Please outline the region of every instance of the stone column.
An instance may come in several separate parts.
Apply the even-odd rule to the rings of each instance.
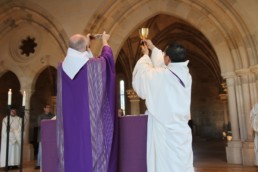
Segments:
[[[251,104],[250,85],[250,70],[248,69],[243,69],[238,71],[237,72],[237,73],[240,77],[242,89],[243,109],[243,121],[245,121],[245,133],[244,140],[242,148],[243,164],[243,165],[247,165],[251,166],[254,165],[254,143],[253,139],[254,135],[253,136],[253,131],[250,124],[250,116]]]
[[[250,69],[253,75],[252,75],[251,90],[252,102],[252,106],[254,106],[254,104],[258,102],[258,65],[254,66],[253,65]]]
[[[231,74],[223,77],[227,78],[226,79],[228,94],[228,99],[229,115],[231,123],[232,137],[232,141],[228,141],[226,149],[227,158],[227,162],[233,164],[242,164],[242,151],[241,153],[242,144],[240,138],[238,121],[237,104],[236,100],[235,83],[235,75],[233,74]]]
[[[241,80],[239,77],[236,77],[235,81],[236,93],[237,108],[238,114],[239,125],[240,133],[240,137],[241,141],[244,141],[246,136],[246,126],[244,114],[243,101],[242,91]]]
[[[130,103],[131,107],[131,115],[139,115],[140,113],[140,99],[136,93],[133,89],[130,89],[126,90]]]
[[[253,132],[250,125],[250,117],[251,103],[251,99],[249,85],[249,79],[250,71],[248,70],[240,70],[242,71],[238,71],[237,74],[240,75],[241,82],[242,88],[242,98],[244,103],[243,104],[244,114],[246,126],[246,133],[245,140],[253,140]]]
[[[250,92],[250,104],[252,108],[257,102],[258,99],[256,98],[258,98],[257,95],[256,78],[255,74],[256,75],[257,74],[251,73],[249,78]]]
[[[223,113],[224,121],[224,125],[228,125],[229,124],[228,115],[228,110],[227,106],[228,100],[228,95],[227,86],[225,82],[224,81],[221,85],[223,89],[223,93],[219,94],[219,97],[220,99],[223,103]]]
[[[225,94],[219,94],[220,99],[223,103],[223,110],[224,124],[227,125],[228,125],[229,122],[228,117],[228,111],[227,104],[228,106],[227,102],[228,104],[227,98],[228,100],[228,96],[225,92]]]
[[[24,130],[24,137],[23,154],[23,162],[30,161],[34,159],[34,150],[33,145],[29,143],[29,130],[30,116],[29,112],[30,106],[30,99],[33,92],[31,89],[21,89],[22,95],[24,90],[26,93],[26,99],[25,110],[24,123],[25,121]]]

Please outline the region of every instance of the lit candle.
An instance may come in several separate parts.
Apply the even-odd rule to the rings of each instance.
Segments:
[[[12,91],[13,90],[9,89],[8,94],[8,105],[11,105],[12,99]]]
[[[25,106],[26,102],[26,92],[24,91],[23,93],[22,106]]]

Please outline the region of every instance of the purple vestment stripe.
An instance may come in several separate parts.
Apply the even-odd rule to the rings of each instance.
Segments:
[[[58,151],[57,149],[58,155],[58,161],[57,172],[64,172],[64,144],[63,123],[62,106],[62,71],[61,64],[59,64],[58,67],[57,87],[57,107],[57,124],[56,122],[57,130],[57,145]]]
[[[181,80],[179,76],[175,74],[172,70],[169,69],[170,72],[175,76],[176,76],[182,86],[185,87],[185,85],[183,81]]]
[[[58,141],[59,157],[59,172],[115,172],[117,168],[117,138],[117,134],[115,130],[117,119],[115,107],[115,67],[111,47],[105,46],[102,51],[101,57],[91,59],[81,69],[74,79],[72,80],[61,70],[61,86],[58,84],[58,93],[61,92],[57,99],[58,104],[62,107],[57,117],[58,123],[58,134],[63,133],[63,150],[62,147],[62,137],[58,135]],[[62,163],[62,155],[64,160]],[[62,171],[62,165],[64,170]]]

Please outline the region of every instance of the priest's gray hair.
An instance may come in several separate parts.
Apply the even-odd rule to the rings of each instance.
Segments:
[[[71,36],[73,37],[70,37],[68,44],[69,47],[78,51],[82,52],[86,51],[86,37],[82,35],[78,34],[75,35]]]

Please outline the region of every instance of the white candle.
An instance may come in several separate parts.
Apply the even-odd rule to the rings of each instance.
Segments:
[[[26,102],[26,92],[24,91],[23,93],[22,106],[25,106]]]
[[[12,91],[13,90],[9,89],[8,94],[8,105],[11,105],[12,99]]]

